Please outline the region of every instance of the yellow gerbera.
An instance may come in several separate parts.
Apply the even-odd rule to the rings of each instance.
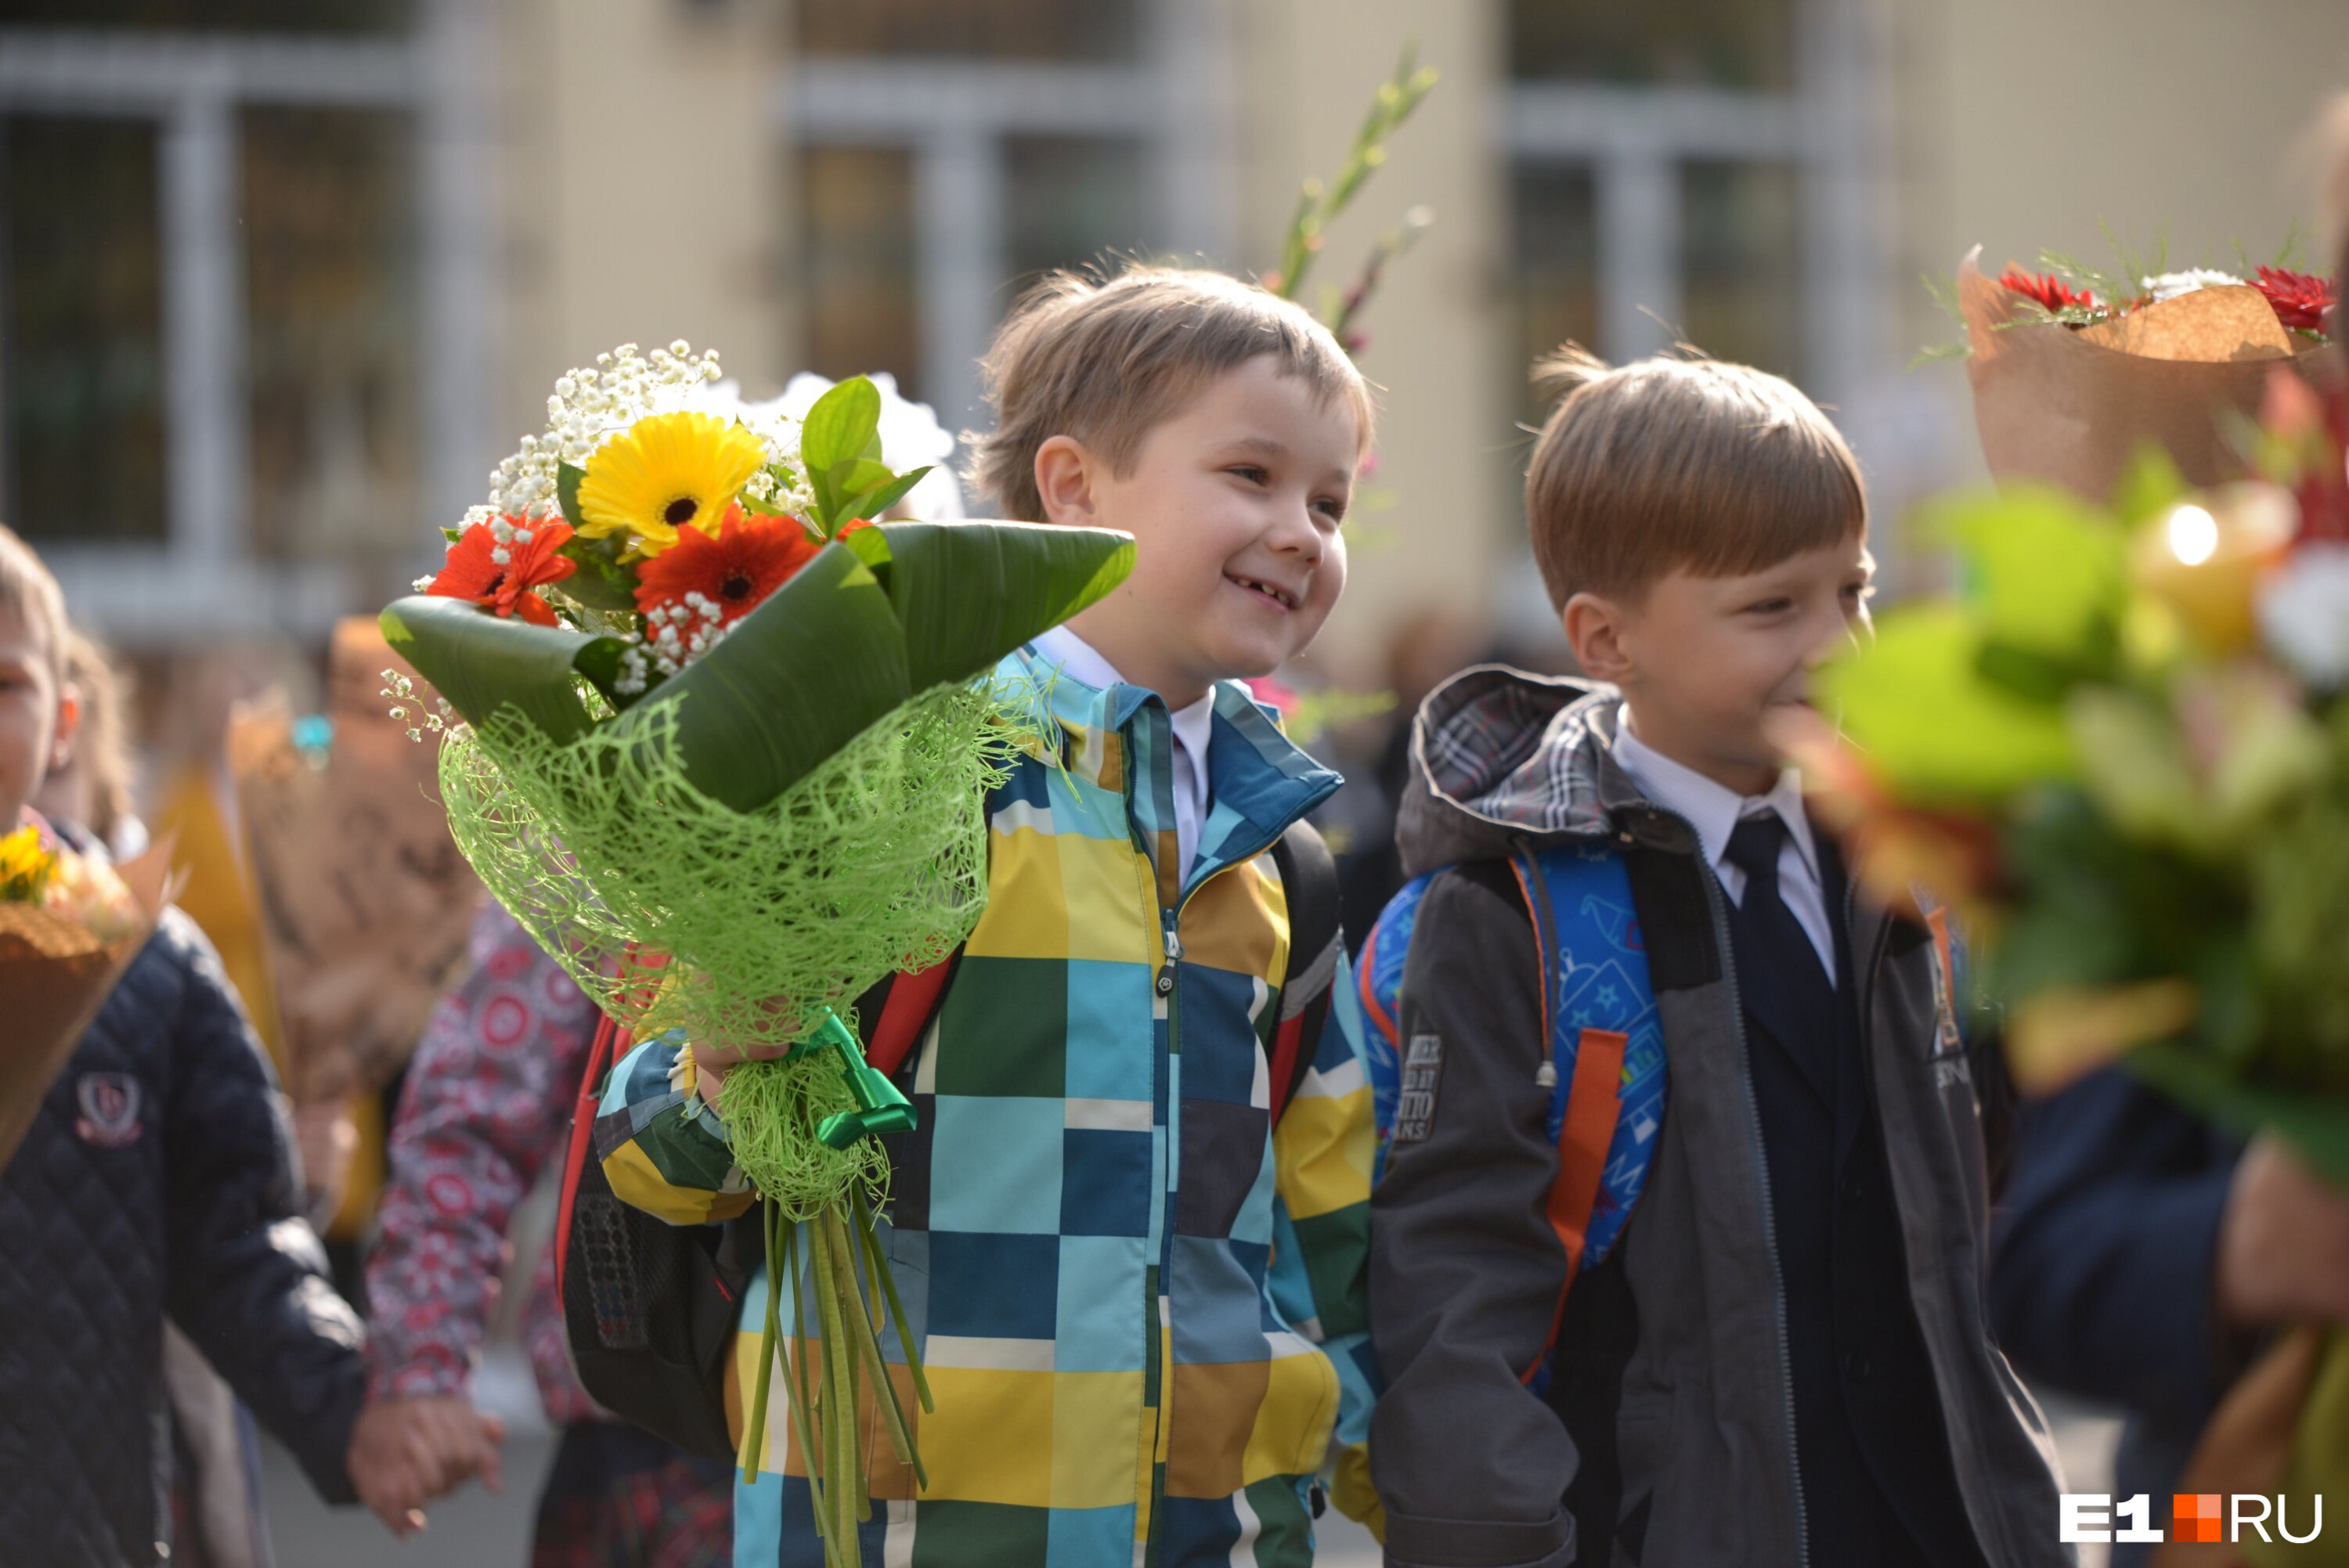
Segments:
[[[765,446],[755,434],[740,425],[704,412],[681,412],[647,417],[604,443],[588,459],[577,493],[581,533],[600,538],[618,532],[636,536],[635,552],[655,556],[676,543],[678,528],[692,524],[715,538],[729,505],[766,460]]]
[[[39,903],[57,863],[55,855],[44,846],[39,830],[27,824],[0,839],[0,902]]]

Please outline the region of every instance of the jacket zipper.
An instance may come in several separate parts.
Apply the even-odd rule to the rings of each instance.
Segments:
[[[1741,1083],[1747,1113],[1762,1201],[1762,1227],[1774,1300],[1774,1318],[1798,1568],[1807,1568],[1809,1559],[1806,1510],[1801,1486],[1791,1354],[1781,1258],[1775,1233],[1774,1203],[1756,1094],[1752,1080],[1750,1042],[1744,1023],[1723,892],[1707,868],[1705,892],[1741,1060]],[[1703,843],[1685,817],[1651,806],[1652,814],[1680,822],[1694,843]],[[1622,833],[1621,841],[1630,843],[1632,835]]]

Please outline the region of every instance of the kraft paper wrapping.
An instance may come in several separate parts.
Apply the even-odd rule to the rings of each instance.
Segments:
[[[2227,445],[2220,422],[2224,409],[2256,412],[2271,366],[2286,361],[2305,372],[2327,352],[2286,334],[2264,298],[2249,286],[2202,289],[2083,330],[2029,321],[2023,301],[1980,272],[1978,247],[1961,263],[1957,284],[1971,346],[1969,366],[1978,430],[1989,469],[2000,480],[2030,478],[2053,481],[2101,502],[2109,497],[2131,452],[2148,440],[2166,449],[2189,483],[2203,489],[2240,476],[2240,465]]]
[[[481,886],[450,840],[435,780],[436,744],[411,742],[380,695],[382,669],[398,665],[373,620],[354,617],[337,626],[331,659],[327,714],[334,727],[328,762],[317,769],[292,744],[292,717],[281,698],[242,709],[231,722],[230,762],[259,892],[285,1037],[290,1094],[297,1106],[333,1103],[383,1088],[412,1053],[435,1003],[460,969]]]
[[[135,932],[108,944],[87,929],[29,903],[0,903],[0,1012],[7,1020],[0,1037],[0,1169],[12,1159],[27,1132],[49,1088],[126,970],[145,944],[170,897],[171,843],[167,841],[118,869],[141,915]]]

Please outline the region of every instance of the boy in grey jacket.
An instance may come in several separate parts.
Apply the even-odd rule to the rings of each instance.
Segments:
[[[1809,669],[1864,628],[1870,570],[1857,465],[1827,419],[1791,385],[1756,371],[1692,359],[1655,359],[1612,370],[1572,350],[1556,366],[1573,388],[1541,433],[1526,487],[1533,550],[1579,665],[1599,686],[1484,667],[1439,687],[1418,713],[1398,839],[1409,874],[1447,867],[1427,891],[1403,970],[1401,1024],[1415,1059],[1439,1061],[1433,1113],[1398,1128],[1372,1206],[1373,1343],[1388,1385],[1370,1445],[1393,1568],[1754,1563],[1958,1568],[2066,1562],[2044,1423],[1991,1340],[1982,1301],[1987,1189],[1976,1089],[1954,1011],[1948,936],[1860,898],[1768,736],[1773,715],[1805,703]],[[1665,1038],[1669,1099],[1643,1192],[1618,1245],[1578,1279],[1547,1210],[1558,1158],[1547,1132],[1541,968],[1526,909],[1506,859],[1515,845],[1601,841],[1626,863]]]

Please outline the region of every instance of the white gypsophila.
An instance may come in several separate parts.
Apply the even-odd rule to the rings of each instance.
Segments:
[[[2321,542],[2303,545],[2261,586],[2258,604],[2260,622],[2268,646],[2307,686],[2327,691],[2349,685],[2349,544]]]
[[[891,373],[885,371],[867,375],[881,394],[879,433],[885,465],[900,473],[926,465],[933,469],[906,496],[904,505],[913,517],[924,521],[957,521],[966,516],[962,497],[951,466],[957,441],[928,405],[902,397]],[[800,372],[791,379],[781,397],[770,405],[796,423],[834,383],[812,372]]]
[[[547,402],[548,421],[543,433],[523,436],[518,450],[502,460],[492,475],[488,507],[468,513],[467,523],[501,514],[523,519],[558,515],[557,475],[564,463],[581,468],[605,439],[647,416],[681,407],[687,392],[722,376],[716,350],[694,356],[688,344],[683,339],[643,356],[633,343],[598,356],[595,366],[575,369],[558,378]]]
[[[2144,288],[2157,304],[2206,288],[2223,286],[2241,286],[2245,281],[2240,277],[2216,269],[2195,268],[2146,276],[2141,281]]]

